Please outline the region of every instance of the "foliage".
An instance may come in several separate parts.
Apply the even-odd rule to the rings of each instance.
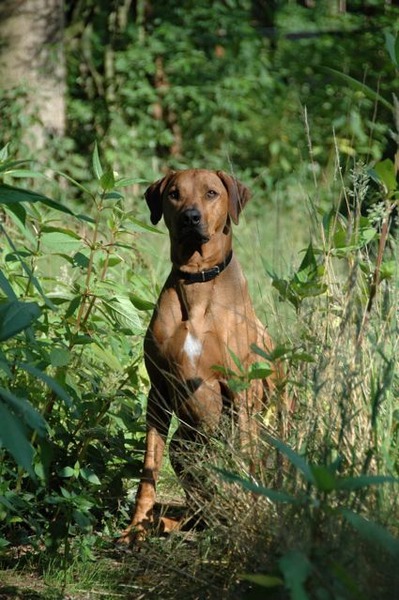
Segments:
[[[231,444],[218,442],[216,463],[222,471],[213,484],[217,498],[209,502],[210,532],[196,538],[203,590],[213,573],[217,582],[210,593],[235,589],[240,578],[242,595],[268,592],[291,598],[358,598],[371,589],[370,595],[390,598],[394,562],[397,558],[398,508],[395,492],[398,477],[397,246],[394,233],[397,217],[397,101],[390,92],[397,87],[398,37],[390,28],[398,9],[388,4],[348,2],[345,13],[334,10],[336,3],[261,3],[238,0],[214,3],[169,1],[108,3],[85,0],[66,4],[66,56],[68,67],[68,139],[51,141],[52,157],[46,164],[24,160],[33,153],[25,139],[38,121],[26,108],[30,97],[24,89],[0,93],[3,149],[0,156],[2,231],[0,286],[0,515],[2,556],[12,556],[8,546],[29,542],[43,558],[42,547],[57,552],[51,558],[55,575],[73,579],[79,560],[94,559],[102,535],[113,539],[116,515],[127,521],[123,482],[137,476],[142,449],[144,397],[148,383],[142,365],[142,334],[154,296],[146,261],[137,242],[142,232],[155,231],[142,223],[134,198],[141,181],[168,166],[206,166],[231,170],[251,181],[255,196],[245,213],[250,232],[240,248],[253,254],[253,237],[257,224],[276,239],[284,228],[293,236],[305,211],[312,234],[298,233],[304,252],[283,272],[273,264],[263,247],[261,257],[279,303],[268,324],[288,331],[271,355],[258,348],[259,361],[248,374],[234,357],[235,371],[226,372],[230,385],[243,392],[251,379],[269,375],[274,359],[286,361],[288,386],[296,407],[294,414],[274,415],[280,391],[261,419],[268,458],[258,480],[248,475],[245,458],[236,451],[232,467]],[[164,546],[151,539],[145,549],[165,585],[164,571],[190,573],[198,597],[198,585],[189,547],[173,536]],[[137,564],[145,591],[147,571],[139,555],[122,566]],[[277,233],[268,227],[272,210],[283,221]],[[101,139],[102,161],[94,140]],[[283,307],[289,313],[285,321],[278,312]],[[262,200],[265,190],[272,192],[267,202]],[[255,509],[249,492],[258,498]],[[130,176],[121,178],[113,168]]]
[[[265,452],[272,456],[277,451],[277,459],[257,479],[225,468],[217,470],[223,481],[240,486],[253,495],[267,499],[267,503],[257,507],[256,520],[264,528],[250,534],[259,540],[248,550],[248,540],[236,544],[239,564],[247,563],[250,571],[241,575],[242,580],[250,582],[254,589],[285,588],[290,599],[391,597],[394,565],[399,555],[396,490],[399,483],[397,394],[399,381],[396,364],[398,331],[397,310],[397,244],[389,228],[398,199],[395,166],[387,158],[369,170],[362,164],[355,165],[351,173],[349,186],[343,190],[349,209],[345,216],[339,212],[340,205],[329,207],[314,206],[317,230],[298,268],[289,278],[270,273],[281,301],[289,302],[295,310],[297,321],[294,344],[276,348],[273,355],[287,360],[296,414],[289,414],[288,434],[297,450],[275,436],[280,433],[279,421],[265,414],[263,438],[269,447]],[[367,575],[371,562],[380,575],[369,596],[370,582]],[[374,202],[363,211],[374,181],[379,185],[373,196]],[[277,509],[270,516],[270,503]],[[254,569],[255,553],[258,569]]]
[[[142,312],[152,308],[151,293],[145,279],[132,269],[139,259],[136,243],[139,232],[150,228],[136,219],[133,213],[123,210],[121,189],[138,181],[116,177],[111,169],[103,169],[96,146],[93,156],[94,185],[89,188],[67,177],[68,182],[85,194],[89,215],[75,214],[67,206],[67,196],[62,204],[42,195],[4,182],[0,187],[0,195],[3,214],[2,234],[7,246],[2,253],[0,321],[0,337],[2,341],[0,399],[0,437],[3,445],[1,467],[1,520],[15,540],[41,542],[56,547],[64,541],[66,551],[70,535],[79,532],[89,533],[97,521],[106,526],[121,495],[123,476],[138,474],[142,425],[140,418],[143,402],[142,380],[146,378],[141,368],[143,321]],[[42,172],[31,170],[27,162],[11,160],[5,147],[1,154],[1,174],[5,181],[20,177],[40,177]],[[7,450],[20,467],[16,472]],[[35,512],[29,509],[35,496]]]
[[[379,159],[386,150],[390,116],[386,104],[396,76],[393,66],[384,60],[384,28],[391,25],[396,9],[387,5],[380,9],[364,12],[354,5],[339,14],[329,2],[319,2],[313,10],[294,3],[274,3],[267,9],[245,0],[215,3],[210,12],[207,2],[143,2],[112,4],[83,0],[79,4],[66,2],[66,58],[68,66],[68,138],[57,149],[58,160],[74,178],[83,181],[87,176],[84,166],[95,139],[102,139],[104,153],[117,170],[143,176],[166,168],[192,165],[229,169],[252,178],[258,187],[270,189],[275,182],[289,181],[303,165],[303,179],[310,179],[332,164],[336,143],[343,158]],[[10,130],[19,128],[23,121],[17,103],[13,103],[14,118],[2,111]],[[362,88],[345,85],[330,69],[368,85]],[[365,92],[365,88],[378,90],[379,103]],[[294,201],[287,193],[283,204],[291,208]],[[311,134],[311,162],[308,166],[308,147]]]

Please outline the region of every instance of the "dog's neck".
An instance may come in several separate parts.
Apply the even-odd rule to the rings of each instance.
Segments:
[[[214,279],[219,275],[227,268],[231,261],[233,255],[233,251],[231,249],[230,251],[223,261],[222,261],[213,267],[197,272],[193,272],[183,271],[179,269],[175,269],[175,273],[179,279],[181,279],[187,283],[205,283]]]
[[[231,235],[216,235],[215,238],[204,244],[190,245],[186,243],[184,245],[171,243],[171,261],[173,266],[173,270],[177,273],[190,274],[205,272],[213,269],[218,266],[221,272],[231,259],[232,244]]]

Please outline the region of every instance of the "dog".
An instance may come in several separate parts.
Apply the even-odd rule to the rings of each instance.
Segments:
[[[227,374],[237,370],[237,359],[244,372],[260,358],[253,350],[254,344],[270,352],[273,346],[270,336],[256,316],[250,299],[246,280],[238,261],[232,250],[232,224],[237,224],[241,212],[250,198],[249,190],[235,178],[221,171],[191,169],[171,172],[148,187],[145,196],[154,226],[163,218],[169,232],[172,268],[161,292],[144,340],[144,355],[151,386],[148,398],[145,459],[132,521],[120,540],[127,543],[144,538],[154,519],[153,512],[156,495],[156,486],[172,415],[177,414],[179,425],[169,447],[172,465],[179,476],[184,477],[177,458],[190,440],[203,441],[218,428],[225,404],[230,404],[236,416],[242,447],[247,451],[254,444],[257,433],[255,415],[275,385],[272,375],[265,380],[251,379],[244,391],[233,391],[229,387]]]

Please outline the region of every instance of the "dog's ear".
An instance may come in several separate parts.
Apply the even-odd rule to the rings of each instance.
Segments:
[[[162,195],[171,178],[175,172],[171,170],[166,176],[159,180],[158,180],[148,187],[144,195],[148,206],[150,210],[150,217],[152,224],[156,225],[162,217],[163,212]]]
[[[240,182],[238,180],[222,171],[217,171],[217,175],[221,180],[228,191],[229,201],[229,214],[234,224],[238,224],[239,215],[250,198],[250,190]]]

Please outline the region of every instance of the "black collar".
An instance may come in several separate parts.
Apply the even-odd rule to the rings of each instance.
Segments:
[[[224,261],[213,267],[202,271],[192,273],[184,271],[177,269],[176,272],[179,278],[183,279],[189,283],[196,283],[207,282],[215,278],[228,266],[231,261],[233,253],[231,250],[224,260]]]

